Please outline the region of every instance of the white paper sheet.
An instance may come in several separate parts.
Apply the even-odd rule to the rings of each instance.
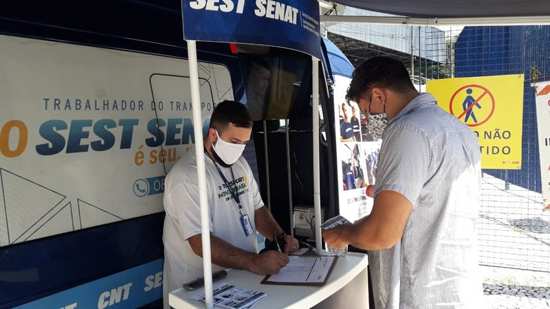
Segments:
[[[323,283],[328,275],[335,257],[331,256],[327,257],[307,256],[289,256],[289,263],[276,274],[270,276],[266,282],[279,283]]]

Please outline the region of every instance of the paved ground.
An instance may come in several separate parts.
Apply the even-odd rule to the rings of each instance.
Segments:
[[[485,174],[482,181],[482,196],[479,225],[480,264],[487,266],[482,267],[485,299],[487,309],[529,309],[550,308],[550,212],[543,212],[542,194],[513,185],[508,185],[500,179]]]
[[[514,268],[545,271],[550,273],[550,212],[543,212],[542,194],[531,191],[512,185],[507,185],[500,179],[485,174],[482,183],[482,192],[479,227],[480,263],[484,265],[509,267]]]
[[[515,308],[529,309],[550,308],[550,273],[518,270],[494,267],[482,267],[483,275],[485,300],[488,309],[517,309]]]
[[[539,299],[524,297],[513,296],[503,295],[486,295],[485,300],[488,305],[488,309],[546,309],[550,308],[550,299]]]

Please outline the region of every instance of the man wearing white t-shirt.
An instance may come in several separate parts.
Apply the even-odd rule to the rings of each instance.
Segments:
[[[285,234],[285,252],[267,251],[261,254],[257,253],[256,232],[271,240],[284,233],[263,203],[258,187],[248,163],[241,156],[247,143],[250,139],[252,128],[252,121],[245,105],[231,101],[224,101],[216,106],[211,117],[209,129],[204,141],[207,194],[210,217],[211,251],[213,271],[225,268],[243,269],[259,274],[272,274],[277,272],[288,263],[287,253],[298,248],[297,240]],[[202,259],[201,224],[196,159],[192,150],[174,165],[165,180],[164,207],[166,213],[163,237],[165,255],[164,270],[164,306],[168,309],[168,293],[187,283],[203,276]]]

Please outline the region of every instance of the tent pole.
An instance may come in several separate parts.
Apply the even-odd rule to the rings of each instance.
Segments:
[[[285,129],[286,145],[287,171],[288,198],[289,208],[289,212],[290,232],[292,236],[294,236],[294,232],[293,203],[292,180],[291,156],[290,153],[290,138],[289,119],[285,119],[285,123],[286,131]]]
[[[421,81],[422,77],[422,56],[421,51],[422,53],[421,38],[421,28],[422,27],[418,26],[418,59],[419,57],[418,62],[418,91],[421,92],[422,85]]]
[[[267,206],[270,211],[271,209],[271,197],[270,178],[269,151],[268,134],[267,121],[263,119],[264,141],[264,146],[265,166],[266,184],[267,202]]]
[[[206,187],[206,179],[203,138],[201,112],[200,93],[198,74],[198,64],[196,46],[196,41],[192,40],[188,40],[187,45],[190,79],[190,84],[192,103],[192,112],[197,168],[201,215],[201,236],[202,244],[204,288],[206,307],[213,308],[213,293],[212,280],[211,257],[209,217],[209,210],[207,202]]]
[[[315,226],[315,232],[316,248],[318,252],[322,251],[321,221],[320,184],[320,171],[319,132],[319,59],[312,57],[312,122],[313,150],[313,180],[314,188],[313,192],[314,202]]]
[[[411,52],[411,74],[410,72],[411,79],[413,82],[414,84],[414,74],[415,76],[414,67],[414,30],[413,26],[411,26],[409,27],[411,31],[410,38],[411,44],[410,48]]]

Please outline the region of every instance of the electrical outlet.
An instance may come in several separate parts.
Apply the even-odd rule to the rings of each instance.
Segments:
[[[293,217],[295,234],[299,236],[312,238],[314,235],[312,229],[314,225],[315,216],[313,207],[301,206],[294,207]]]

